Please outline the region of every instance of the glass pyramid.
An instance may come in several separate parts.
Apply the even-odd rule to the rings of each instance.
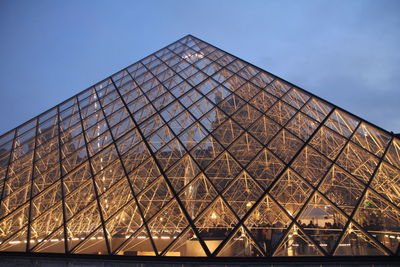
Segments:
[[[188,35],[78,94],[0,137],[0,251],[7,252],[91,254],[154,256],[235,257],[398,255],[400,239],[400,140],[393,135],[294,85],[192,36]]]

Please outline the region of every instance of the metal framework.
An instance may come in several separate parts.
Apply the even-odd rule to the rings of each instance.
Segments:
[[[346,256],[399,255],[400,231],[400,140],[392,134],[308,92],[193,36],[189,35],[104,80],[0,137],[0,251],[38,253],[95,254],[142,256],[245,257],[318,256]]]

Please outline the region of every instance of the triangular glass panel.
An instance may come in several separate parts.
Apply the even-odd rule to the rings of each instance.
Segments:
[[[290,224],[291,220],[289,217],[269,195],[266,195],[263,199],[252,212],[245,221],[244,224],[249,230],[254,240],[258,243],[259,247],[269,255],[271,254],[273,250],[277,245],[282,238],[287,228]]]
[[[382,156],[390,140],[390,136],[382,131],[364,122],[357,128],[357,129],[353,136],[351,140],[363,147],[365,149],[379,157]]]
[[[208,111],[209,113],[205,116],[208,117],[210,119],[215,117],[220,119],[224,117],[218,109],[213,109],[215,110],[213,112],[209,112],[214,106],[210,101],[205,98],[202,98],[189,107],[189,112],[197,119],[198,119],[205,115]],[[215,114],[217,110],[218,110],[219,114]]]
[[[349,138],[359,123],[359,120],[358,120],[349,114],[343,111],[336,109],[330,116],[326,122],[325,121],[325,126],[326,126],[335,131],[341,135],[347,138]]]
[[[354,219],[366,231],[394,253],[395,253],[398,247],[400,240],[398,233],[398,228],[400,224],[400,213],[399,209],[392,205],[370,190],[368,190],[361,201],[357,211],[355,214]]]
[[[219,253],[218,252],[217,257],[260,257],[264,256],[264,252],[254,240],[245,228],[242,225],[236,232],[226,243]]]
[[[276,79],[268,85],[265,89],[268,92],[276,96],[280,97],[286,93],[292,86],[284,81],[280,79]]]
[[[93,186],[93,182],[92,180],[88,180],[87,182],[80,187],[75,190],[65,197],[64,202],[65,203],[66,215],[67,219],[69,219],[84,208],[95,199],[95,191]]]
[[[214,108],[206,114],[205,115],[202,113],[198,113],[198,117],[202,117],[200,118],[200,122],[210,133],[214,130],[224,122],[227,120],[227,115],[218,108]],[[192,108],[191,107],[191,111],[196,117],[196,113],[193,113]]]
[[[301,110],[301,111],[312,118],[320,122],[322,122],[332,109],[331,105],[325,102],[320,99],[313,97],[308,101],[306,105],[305,104]]]
[[[327,157],[332,160],[336,159],[337,155],[338,155],[345,144],[346,143],[346,139],[328,128],[324,126],[323,125],[308,143],[312,146]]]
[[[106,192],[99,197],[99,200],[104,220],[106,220],[114,214],[119,208],[123,206],[133,198],[133,195],[131,189],[127,180],[123,179],[112,187]]]
[[[232,93],[224,87],[223,86],[219,86],[207,94],[208,99],[216,105],[217,105],[223,101],[225,99]]]
[[[105,223],[107,233],[110,244],[110,248],[113,253],[126,239],[128,239],[132,235],[143,225],[143,221],[140,215],[139,209],[134,200],[132,200],[122,207],[116,207],[117,213]]]
[[[71,253],[76,254],[90,254],[107,255],[108,251],[106,243],[107,242],[104,235],[103,228],[99,227],[96,231],[89,236],[82,242],[75,247],[71,252]]]
[[[286,235],[285,237],[275,251],[273,255],[274,257],[296,256],[323,256],[324,254],[316,246],[297,225],[293,225]]]
[[[104,192],[107,190],[116,183],[125,178],[126,179],[123,168],[120,161],[116,159],[116,161],[104,169],[95,176],[95,180],[97,189],[99,193],[99,194]]]
[[[232,95],[229,96],[224,100],[220,103],[218,105],[219,108],[226,113],[226,114],[231,115],[237,111],[243,106],[245,105],[245,102],[239,97],[232,94]]]
[[[299,109],[307,102],[310,97],[309,95],[297,88],[292,88],[283,98],[284,101],[297,109]]]
[[[260,91],[249,103],[253,105],[255,107],[260,111],[264,113],[265,112],[271,107],[272,107],[277,100],[277,98],[270,94],[264,91]]]
[[[269,109],[267,113],[267,115],[271,118],[276,122],[283,126],[291,119],[296,112],[296,110],[289,105],[281,101],[277,101],[274,105],[274,106]]]
[[[268,84],[272,82],[274,78],[272,75],[265,73],[267,72],[261,71],[255,76],[251,79],[252,82],[261,88],[265,88]]]
[[[385,158],[386,161],[400,169],[400,139],[396,138],[395,137],[389,147],[387,152]]]
[[[208,134],[206,130],[202,127],[200,123],[195,123],[187,129],[181,134],[179,138],[188,151],[189,150],[190,150],[204,139],[207,135]]]
[[[73,251],[76,246],[80,244],[83,240],[87,239],[92,232],[101,227],[101,223],[100,214],[98,210],[97,204],[95,201],[86,208],[80,212],[74,217],[71,220],[67,221],[67,229],[68,247],[70,251]]]
[[[221,198],[217,198],[198,218],[194,223],[198,231],[200,236],[205,242],[211,254],[212,253],[229,234],[233,230],[233,226],[237,224],[238,220],[237,218],[231,211],[225,202]]]
[[[248,83],[243,84],[239,89],[235,91],[235,93],[245,100],[248,101],[255,95],[259,92],[260,92],[260,89],[256,86],[252,84],[247,82]]]
[[[169,248],[166,248],[166,251],[161,255],[170,256],[174,256],[197,257],[205,257],[206,253],[200,243],[198,238],[189,226],[173,243],[171,243]]]
[[[50,253],[65,253],[65,243],[64,228],[62,227],[56,231],[52,234],[46,237],[43,236],[35,238],[30,240],[30,247],[34,247],[33,248],[30,252]]]
[[[314,120],[300,112],[301,113],[298,113],[287,123],[286,128],[304,141],[308,141],[307,140],[313,133],[319,124]]]
[[[66,195],[72,192],[78,188],[83,186],[85,183],[86,185],[89,180],[91,181],[90,168],[87,162],[63,178],[64,194],[65,195]]]
[[[154,241],[156,247],[159,253],[160,253],[183,231],[189,224],[185,216],[179,206],[177,200],[172,200],[169,204],[147,223],[149,230]]]
[[[113,253],[119,255],[132,256],[156,256],[156,251],[155,253],[154,248],[151,241],[151,237],[149,237],[148,233],[145,228],[146,227],[143,227],[134,234],[130,236],[128,236],[124,243]]]
[[[240,110],[235,113],[232,117],[238,124],[245,128],[247,128],[263,114],[256,109],[252,107],[248,104],[245,104]]]
[[[212,132],[212,134],[224,147],[228,147],[238,136],[240,136],[243,131],[243,130],[238,124],[233,121],[229,119],[224,123]]]
[[[48,235],[54,231],[59,228],[63,228],[63,213],[61,203],[50,209],[46,212],[42,214],[30,223],[30,248],[41,242],[45,239],[49,239]],[[64,230],[62,229],[61,233],[57,234],[59,236],[50,239],[58,239],[62,238],[64,244]],[[63,253],[65,251],[58,251]],[[59,248],[59,245],[55,246]],[[54,242],[56,241],[51,241]]]
[[[343,236],[342,240],[340,241],[334,254],[334,256],[383,256],[388,254],[374,242],[361,230],[357,226],[353,224],[349,224],[349,226]]]
[[[136,194],[140,193],[140,192],[153,182],[156,178],[160,177],[161,174],[159,169],[153,158],[149,158],[149,159],[136,168],[136,169],[129,174],[129,178]]]
[[[9,235],[5,237],[2,237],[0,243],[0,251],[9,252],[7,251],[22,252],[26,252],[27,244],[26,245],[27,239],[27,227],[25,224],[25,226],[15,233],[13,231],[13,235]],[[4,231],[8,230],[10,230],[4,227],[3,227],[0,229],[4,229]]]
[[[344,228],[348,220],[338,209],[333,206],[320,195],[315,193],[305,207],[303,211],[298,218],[298,223],[302,228],[303,231],[310,237],[321,247],[329,253],[330,253],[336,243],[341,235]]]
[[[125,167],[127,172],[130,172],[135,168],[144,162],[150,157],[150,154],[148,150],[143,142],[141,142],[123,155],[122,156],[122,163],[123,163]]]
[[[26,169],[26,170],[20,173],[14,177],[9,177],[5,184],[3,192],[3,199],[1,200],[0,211],[2,217],[6,216],[28,201],[29,199],[31,188],[31,183],[27,181],[31,180],[31,171]]]
[[[157,160],[165,172],[168,169],[176,162],[180,159],[183,158],[186,153],[184,148],[176,138],[173,140],[165,146],[158,151],[155,156]]]

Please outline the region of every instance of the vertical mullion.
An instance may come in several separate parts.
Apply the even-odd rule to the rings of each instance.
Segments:
[[[101,222],[104,235],[104,241],[105,239],[108,254],[111,254],[110,249],[110,247],[108,239],[103,216],[99,199],[99,196],[95,180],[93,167],[91,162],[91,158],[88,147],[88,142],[86,136],[86,134],[83,122],[83,117],[82,117],[80,105],[78,97],[76,97],[77,104],[82,130],[84,142],[85,147],[88,159],[91,177],[92,177],[92,181],[94,189],[95,195],[96,200]]]
[[[128,173],[126,169],[124,164],[122,163],[121,165],[123,169],[124,174],[127,180],[132,194],[134,198],[136,204],[144,226],[145,226],[147,232],[150,233],[146,222],[145,221],[143,212],[139,204],[139,202],[135,193],[134,192],[133,186],[128,176]],[[101,109],[105,119],[105,121],[110,132],[111,137],[116,149],[119,160],[121,160],[122,159],[121,154],[119,150],[117,145],[109,123],[108,121],[108,117],[107,117],[102,104],[101,103],[100,98],[96,89],[94,89],[96,97],[98,100],[100,108]],[[113,85],[119,96],[122,101],[122,97],[119,92],[118,88],[117,88],[115,83],[112,81]],[[149,235],[149,236],[152,242],[151,243],[153,247],[153,248],[156,252],[157,250],[150,234]],[[128,110],[126,105],[124,104],[126,106],[125,109]],[[113,252],[112,250],[111,253]]]

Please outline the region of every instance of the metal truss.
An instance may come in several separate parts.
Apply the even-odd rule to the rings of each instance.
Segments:
[[[400,227],[400,140],[392,134],[304,90],[193,36],[188,35],[89,88],[0,137],[0,251],[38,253],[91,254],[146,256],[239,257],[327,256],[399,256]]]

